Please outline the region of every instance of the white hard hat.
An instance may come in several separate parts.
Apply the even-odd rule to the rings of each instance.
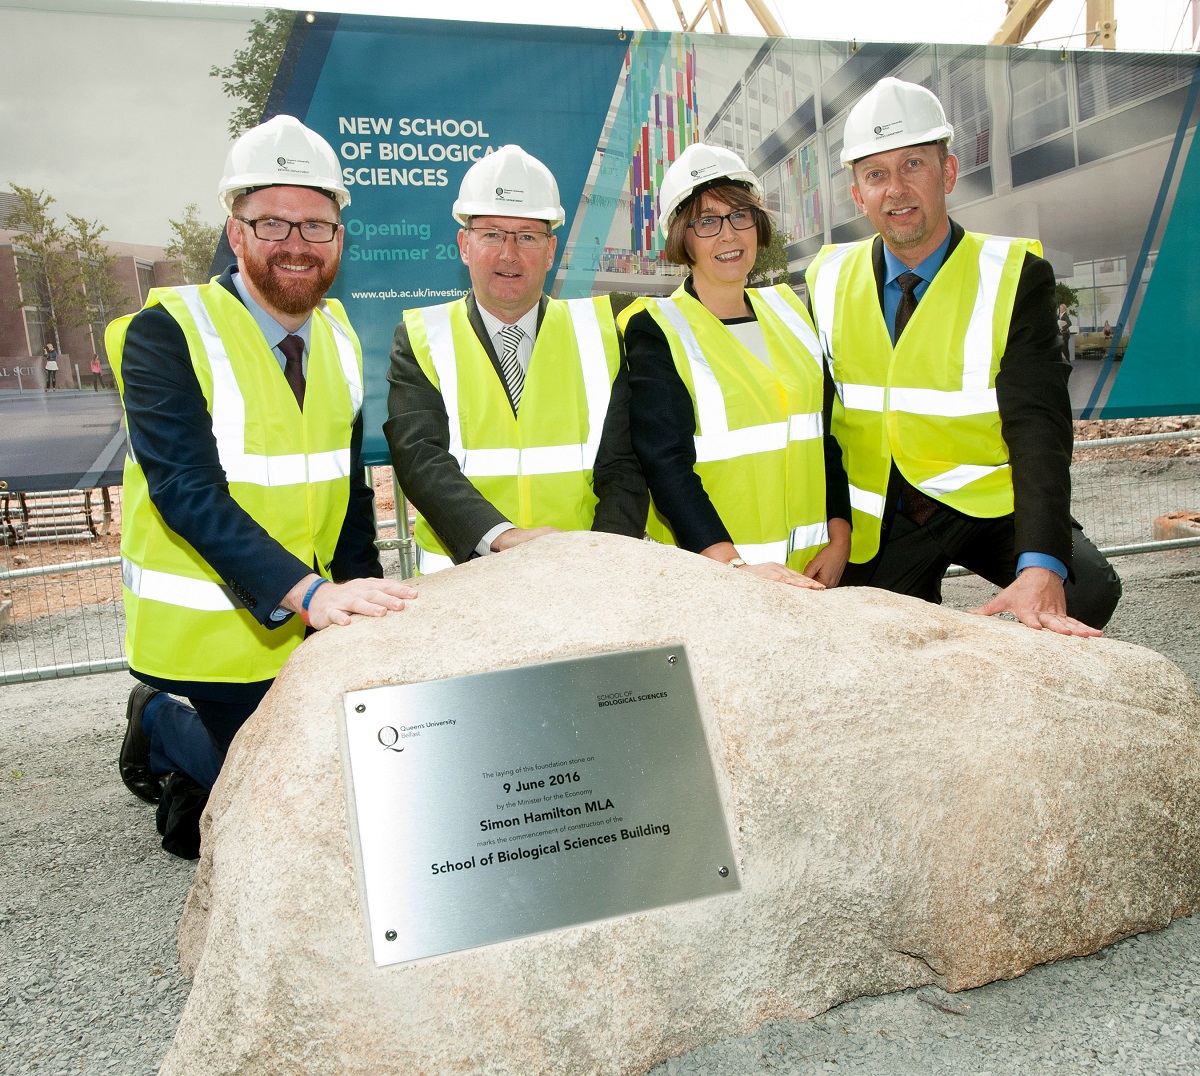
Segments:
[[[948,123],[942,106],[937,96],[923,86],[889,76],[880,80],[857,103],[850,112],[846,121],[841,159],[843,165],[852,166],[855,161],[874,154],[904,147],[939,141],[952,142],[954,128]]]
[[[218,188],[218,199],[223,209],[231,215],[233,202],[242,192],[259,187],[283,185],[315,187],[331,194],[340,210],[350,204],[350,196],[343,182],[338,158],[327,141],[291,115],[278,115],[241,135],[230,149],[225,162],[224,173]]]
[[[546,165],[516,145],[505,145],[472,165],[463,177],[458,197],[451,210],[456,221],[466,228],[473,216],[497,216],[546,220],[553,231],[566,221],[556,181]]]
[[[694,143],[686,148],[670,166],[660,186],[658,197],[660,230],[666,235],[673,216],[680,206],[687,202],[698,188],[714,186],[722,180],[743,184],[758,198],[762,198],[762,188],[756,176],[750,171],[742,158],[732,151],[723,147]]]

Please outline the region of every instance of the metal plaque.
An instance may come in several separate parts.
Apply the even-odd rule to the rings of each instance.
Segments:
[[[740,885],[684,647],[677,646],[612,654],[345,694],[346,738],[352,819],[374,959],[380,965],[426,957],[702,897],[731,893]]]

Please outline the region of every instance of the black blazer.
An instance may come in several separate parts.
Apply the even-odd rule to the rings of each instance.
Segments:
[[[432,385],[413,354],[406,325],[402,320],[396,328],[390,357],[388,413],[384,429],[399,486],[443,542],[456,564],[477,556],[477,547],[484,534],[507,519],[470,482],[449,452],[449,430],[447,414],[440,391]],[[649,504],[645,481],[630,442],[628,376],[623,354],[621,367],[615,380],[593,471],[593,489],[599,499],[591,529],[642,538]],[[495,375],[507,392],[507,385],[473,293],[465,299],[469,321],[490,359]],[[541,297],[538,320],[540,327],[549,299]]]

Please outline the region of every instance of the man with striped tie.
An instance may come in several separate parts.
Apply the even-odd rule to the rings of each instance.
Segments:
[[[452,213],[461,226],[457,245],[473,286],[467,296],[450,304],[404,311],[391,351],[389,414],[384,426],[398,483],[416,509],[417,568],[424,574],[506,549],[556,530],[594,530],[643,537],[649,497],[629,436],[627,374],[608,299],[551,300],[542,293],[557,247],[553,231],[565,222],[556,182],[546,166],[516,145],[507,145],[473,165],[465,175]]]
[[[1080,636],[1100,635],[1122,593],[1115,572],[1070,516],[1071,413],[1067,385],[1070,367],[1061,360],[1054,308],[1054,274],[1037,241],[968,233],[948,217],[946,197],[955,187],[959,163],[948,148],[954,132],[937,97],[925,87],[887,76],[866,93],[846,117],[841,160],[852,171],[851,194],[879,235],[862,241],[822,249],[806,272],[811,305],[836,392],[831,428],[840,443],[851,489],[853,534],[850,561],[842,583],[864,583],[940,603],[942,575],[949,564],[958,563],[1002,588],[973,612],[990,615],[1007,611],[1027,626]]]

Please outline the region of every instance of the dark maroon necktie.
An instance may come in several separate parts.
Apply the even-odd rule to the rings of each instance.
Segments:
[[[294,334],[287,336],[279,343],[278,347],[285,357],[284,375],[296,398],[299,408],[303,409],[306,385],[303,369],[303,339]]]
[[[898,474],[901,490],[900,513],[918,525],[924,525],[937,511],[938,503],[920,490],[913,486],[902,474]],[[895,317],[895,338],[897,344],[917,305],[915,289],[924,279],[914,273],[906,272],[899,275],[895,280],[902,290]]]
[[[896,310],[894,330],[895,340],[898,342],[903,331],[915,310],[917,305],[917,299],[915,295],[915,289],[922,282],[922,278],[914,273],[906,272],[899,275],[895,280],[901,289],[901,296]]]

